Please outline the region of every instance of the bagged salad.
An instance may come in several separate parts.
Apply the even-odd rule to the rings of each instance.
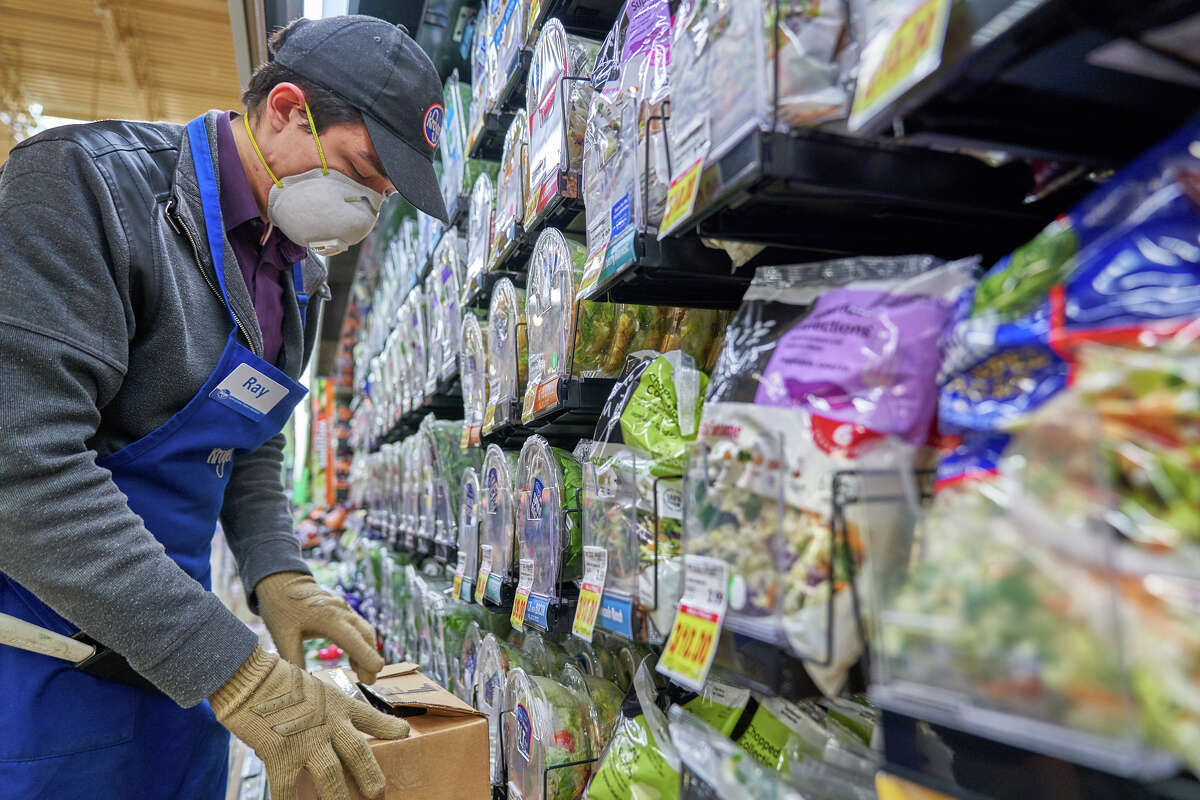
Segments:
[[[592,91],[589,78],[600,43],[578,36],[568,35],[559,19],[550,19],[543,27],[534,48],[527,84],[527,98],[529,113],[529,191],[523,211],[524,228],[532,230],[550,205],[561,196],[560,173],[577,172],[582,168],[583,143]]]
[[[526,22],[529,17],[529,0],[487,0],[486,11],[492,45],[488,48],[486,66],[488,73],[488,110],[494,110],[516,69],[520,49],[526,44]]]
[[[484,273],[489,269],[491,262],[490,255],[493,233],[493,223],[495,212],[495,192],[493,180],[485,173],[477,178],[472,188],[468,219],[468,247],[462,304],[465,309],[481,288],[481,280]]]
[[[490,431],[498,424],[504,424],[509,418],[511,408],[523,395],[527,377],[528,343],[525,325],[525,292],[516,288],[508,278],[501,278],[494,286],[489,313],[487,340],[488,399],[484,422],[484,434]]]
[[[581,577],[582,559],[581,529],[575,517],[577,492],[581,485],[580,465],[569,451],[551,447],[543,437],[534,434],[523,445],[518,463],[516,485],[517,489],[516,528],[519,544],[519,559],[532,562],[532,586],[524,622],[542,630],[549,630],[556,615],[563,613],[556,608],[566,602],[565,585]]]
[[[468,467],[462,472],[460,501],[458,516],[458,557],[455,579],[459,584],[458,599],[468,603],[473,602],[475,581],[479,571],[479,536],[482,496],[479,473],[474,467]]]
[[[502,604],[502,586],[506,583],[515,583],[517,562],[515,536],[516,497],[514,487],[519,453],[501,450],[497,445],[489,445],[485,453],[481,475],[480,557],[482,566],[490,564],[490,576],[482,589],[485,600],[494,605]],[[480,599],[481,587],[476,586],[476,598]]]
[[[683,551],[721,558],[729,564],[732,579],[727,627],[740,633],[782,646],[805,659],[808,671],[825,693],[835,694],[861,653],[862,641],[853,616],[852,590],[867,536],[910,524],[902,502],[866,502],[848,506],[843,536],[835,538],[831,508],[839,472],[857,470],[853,484],[861,495],[871,494],[875,479],[893,482],[932,456],[926,447],[934,420],[939,343],[954,305],[971,286],[972,260],[942,264],[928,256],[865,258],[759,270],[731,327],[708,390],[696,451],[688,469]]]
[[[556,378],[570,376],[594,377],[603,375],[602,367],[608,355],[616,322],[618,305],[574,299],[584,265],[585,253],[583,246],[566,238],[557,229],[548,228],[539,237],[528,265],[528,277],[525,307],[529,348],[528,383],[525,394],[523,417],[528,422],[536,413],[534,402],[538,388]]]
[[[460,445],[465,448],[479,445],[488,396],[487,352],[485,327],[481,323],[479,318],[473,311],[469,310],[464,313],[462,320],[462,343],[459,355],[459,369],[464,407],[464,433]]]
[[[528,148],[529,140],[527,113],[523,109],[517,112],[505,138],[500,168],[496,184],[495,204],[488,267],[495,270],[509,255],[517,245],[529,190]]]
[[[513,713],[504,716],[505,759],[508,766],[508,797],[523,800],[579,800],[590,772],[586,764],[546,771],[550,767],[594,758],[593,734],[596,728],[595,711],[586,688],[576,671],[570,686],[548,677],[531,676],[519,668],[509,671],[505,694],[505,709]]]

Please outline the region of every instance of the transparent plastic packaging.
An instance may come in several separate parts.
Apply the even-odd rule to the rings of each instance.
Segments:
[[[589,772],[587,764],[555,769],[550,768],[592,758],[594,754],[591,735],[595,728],[594,711],[582,681],[571,681],[576,685],[565,685],[551,678],[530,675],[518,667],[508,674],[505,696],[504,736],[508,769],[508,796],[520,800],[577,800],[582,794]]]
[[[458,521],[458,545],[459,561],[463,566],[461,598],[469,602],[473,601],[474,585],[479,569],[479,539],[482,495],[479,472],[474,467],[467,467],[462,474]]]
[[[488,110],[495,109],[504,89],[508,84],[519,59],[519,53],[526,41],[526,24],[529,14],[529,0],[487,0],[487,14],[492,46],[487,51],[488,89]]]
[[[497,445],[489,445],[485,453],[481,475],[482,506],[479,537],[482,559],[484,546],[490,548],[491,560],[491,573],[496,578],[488,583],[486,599],[493,604],[500,604],[500,583],[516,581],[517,551],[515,540],[516,498],[514,488],[519,453],[501,450]]]
[[[475,687],[475,706],[488,719],[490,776],[492,786],[503,786],[505,762],[501,746],[500,728],[505,699],[507,672],[506,662],[502,655],[501,644],[494,634],[488,633],[480,644]]]
[[[476,17],[476,27],[471,46],[471,96],[468,115],[466,149],[468,153],[473,150],[484,130],[484,118],[490,94],[491,73],[488,68],[488,50],[494,48],[489,24],[490,16],[481,12]]]
[[[508,278],[501,278],[494,286],[489,313],[487,341],[488,398],[486,414],[503,417],[510,405],[518,401],[523,395],[527,376],[528,348],[525,324],[525,292],[516,288]],[[485,415],[484,433],[492,428]]]
[[[493,221],[495,213],[495,191],[492,179],[486,174],[481,174],[476,180],[472,189],[468,221],[468,251],[464,283],[464,296],[462,300],[464,309],[480,289],[482,276],[488,269],[491,262],[490,255],[493,233]]]
[[[462,317],[462,342],[459,357],[459,367],[464,405],[464,425],[476,432],[469,437],[473,440],[477,440],[478,429],[482,428],[488,395],[486,335],[478,317],[474,312],[468,310]]]
[[[412,289],[401,311],[401,317],[397,324],[401,332],[400,343],[405,356],[406,378],[402,384],[404,391],[404,401],[403,406],[405,413],[417,407],[423,399],[428,370],[428,335],[426,315],[427,309],[423,288],[418,285]]]
[[[547,627],[545,618],[536,619],[535,597],[555,604],[564,600],[562,587],[566,582],[580,579],[582,567],[581,530],[575,517],[576,491],[580,488],[581,477],[579,464],[568,451],[551,447],[543,437],[536,435],[525,441],[518,464],[516,523],[519,542],[519,558],[533,561],[533,578],[530,606],[526,613],[526,622],[543,629]]]
[[[460,83],[457,69],[446,80],[443,93],[445,113],[439,147],[442,165],[441,187],[443,200],[448,211],[453,212],[457,205],[459,196],[469,193],[472,184],[468,178],[466,143],[468,120],[464,112],[469,106],[471,95],[471,86]]]
[[[445,341],[448,334],[446,313],[441,288],[441,282],[436,274],[436,267],[434,273],[430,274],[423,283],[424,291],[426,330],[426,347],[427,361],[425,367],[425,380],[421,389],[423,397],[431,396],[436,393],[441,371]]]
[[[599,42],[567,34],[560,20],[550,19],[544,25],[534,49],[527,84],[527,98],[529,113],[529,190],[523,212],[524,228],[533,229],[551,203],[560,196],[560,173],[579,172],[582,167],[583,143],[592,91],[589,77],[599,49]]]
[[[484,634],[477,622],[471,621],[467,626],[461,650],[459,662],[460,666],[459,681],[455,688],[454,693],[465,702],[473,704],[475,700],[475,689],[477,672]]]
[[[505,138],[499,174],[497,178],[491,245],[489,249],[489,268],[494,270],[516,245],[529,191],[529,168],[528,161],[529,139],[528,116],[523,108],[517,112]]]
[[[465,272],[464,265],[466,242],[459,237],[456,230],[452,228],[445,232],[435,251],[433,270],[428,280],[428,284],[436,295],[436,305],[439,315],[436,326],[431,322],[429,343],[430,357],[430,372],[440,381],[448,380],[455,375],[458,355],[462,348],[462,288]]]

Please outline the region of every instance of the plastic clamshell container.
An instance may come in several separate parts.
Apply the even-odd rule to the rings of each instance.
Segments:
[[[468,153],[473,150],[484,129],[484,118],[488,105],[491,75],[488,69],[488,50],[494,48],[489,25],[489,15],[480,12],[476,17],[476,25],[474,37],[471,44],[471,97],[468,112],[466,148]]]
[[[433,270],[428,283],[437,297],[436,304],[439,311],[439,319],[435,330],[432,322],[430,328],[430,370],[438,380],[446,380],[454,376],[457,365],[457,356],[461,348],[462,294],[462,282],[464,273],[463,252],[463,243],[454,228],[447,230],[435,251]]]
[[[470,621],[467,626],[460,654],[459,665],[459,679],[454,691],[459,698],[468,703],[474,703],[476,677],[484,634],[476,621]]]
[[[496,183],[495,212],[492,228],[492,240],[490,248],[489,267],[494,268],[517,242],[518,228],[523,219],[529,183],[528,160],[528,146],[529,134],[527,113],[523,109],[517,112],[505,138],[500,169]]]
[[[502,786],[504,782],[504,755],[501,751],[501,739],[500,728],[506,689],[507,668],[502,657],[501,644],[493,634],[487,633],[480,646],[475,677],[475,707],[487,717],[489,730],[489,754],[491,782],[493,786]]]
[[[550,19],[545,23],[533,52],[527,83],[527,96],[529,120],[529,190],[523,214],[526,229],[532,229],[550,204],[560,193],[560,173],[581,170],[582,152],[592,90],[590,74],[599,46],[598,42],[567,34],[559,19]]]
[[[488,269],[491,262],[490,253],[493,236],[493,226],[496,205],[494,182],[485,172],[477,178],[472,189],[468,215],[467,239],[468,243],[462,303],[465,309],[468,300],[474,297],[481,287],[480,283],[483,275]]]
[[[462,473],[458,520],[458,550],[463,568],[463,581],[462,598],[473,598],[473,585],[479,571],[479,539],[481,512],[481,486],[479,473],[474,467],[467,467]]]
[[[636,467],[632,455],[623,449],[616,457],[610,458],[594,453],[589,461],[582,465],[583,543],[588,546],[604,547],[607,552],[607,566],[604,591],[616,593],[629,600],[636,596],[638,582],[640,541],[638,536]]]
[[[546,628],[545,619],[539,626],[533,598],[540,598],[553,602],[562,599],[560,588],[564,582],[580,579],[582,566],[581,532],[569,509],[574,509],[575,499],[571,484],[579,485],[580,467],[568,451],[551,447],[545,438],[535,434],[527,440],[522,448],[518,467],[516,520],[520,559],[533,560],[533,578],[530,607],[525,618],[537,627]]]
[[[464,424],[469,428],[478,428],[482,426],[487,403],[488,390],[486,337],[478,316],[468,310],[462,317],[462,342],[459,358],[459,369],[464,407]]]
[[[527,368],[527,340],[524,323],[525,319],[524,290],[519,290],[506,278],[501,278],[495,285],[489,310],[487,342],[488,350],[487,368],[488,372],[488,408],[503,410],[505,405],[513,403],[520,399],[525,387]]]
[[[531,676],[520,668],[509,671],[505,690],[504,739],[508,769],[508,793],[515,800],[578,800],[582,795],[589,772],[588,764],[556,769],[552,767],[593,758],[595,754],[592,740],[595,724],[591,701],[581,680],[569,686],[547,677]]]
[[[516,549],[514,532],[515,520],[515,502],[514,485],[518,453],[502,451],[497,445],[489,445],[485,453],[481,475],[481,509],[479,538],[482,558],[482,547],[491,547],[492,574],[499,581],[515,580]],[[499,603],[499,597],[493,593],[487,598],[494,603]]]
[[[442,133],[439,143],[442,166],[441,187],[443,199],[447,210],[453,210],[459,195],[467,193],[467,155],[466,146],[468,121],[464,109],[469,106],[471,86],[460,84],[457,68],[447,79],[444,86],[444,102],[445,114]]]
[[[526,42],[526,22],[529,16],[529,0],[487,0],[488,23],[492,45],[487,54],[489,97],[488,110],[494,109],[518,62],[520,49]]]
[[[426,339],[426,352],[425,379],[423,386],[422,398],[435,394],[440,375],[447,331],[447,322],[439,282],[433,273],[423,283],[424,289],[423,296],[425,303]]]

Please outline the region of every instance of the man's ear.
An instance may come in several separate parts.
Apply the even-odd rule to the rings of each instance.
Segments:
[[[297,85],[287,82],[281,82],[271,89],[265,101],[264,120],[271,130],[278,134],[289,125],[294,124],[307,125],[307,118],[304,108],[305,101],[303,92]]]

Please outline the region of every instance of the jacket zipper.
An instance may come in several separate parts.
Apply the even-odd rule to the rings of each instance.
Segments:
[[[165,217],[176,234],[186,236],[191,246],[195,261],[207,285],[221,303],[228,307],[234,320],[235,326],[241,334],[254,355],[261,357],[247,329],[243,324],[235,309],[225,299],[222,295],[219,288],[208,274],[200,257],[197,243],[193,234],[175,208],[176,202],[173,196],[168,202],[165,209]]]

